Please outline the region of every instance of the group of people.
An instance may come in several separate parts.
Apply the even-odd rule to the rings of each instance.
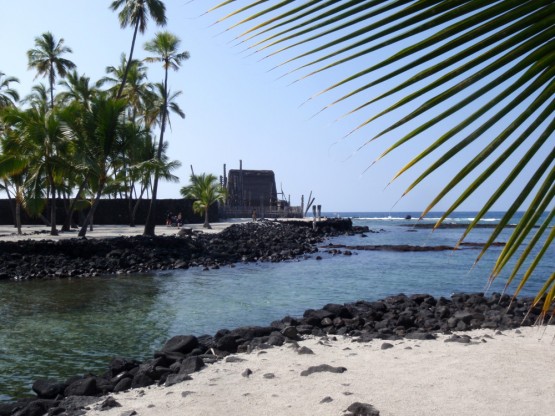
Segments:
[[[180,212],[176,215],[174,215],[170,212],[168,212],[166,216],[166,226],[174,226],[181,227],[183,224],[183,220],[182,213]]]

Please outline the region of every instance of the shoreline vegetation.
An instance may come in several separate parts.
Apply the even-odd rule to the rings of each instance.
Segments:
[[[481,294],[454,294],[450,299],[422,294],[391,296],[375,302],[358,301],[346,304],[329,304],[318,310],[306,310],[301,318],[287,316],[264,327],[244,327],[218,330],[214,335],[180,335],[169,339],[159,351],[155,351],[152,359],[140,362],[132,358],[115,357],[104,374],[94,375],[85,373],[65,380],[38,379],[32,385],[35,397],[0,404],[0,415],[83,414],[84,410],[101,411],[105,414],[122,414],[118,397],[134,397],[130,405],[135,407],[136,395],[157,385],[167,388],[177,385],[185,386],[201,372],[209,372],[229,363],[239,363],[246,359],[243,353],[253,356],[260,356],[272,348],[311,356],[311,350],[321,345],[343,345],[343,352],[356,344],[386,350],[405,343],[430,344],[439,340],[465,345],[484,344],[508,331],[515,336],[514,329],[533,325],[539,317],[540,308],[531,308],[531,298],[511,300],[511,296],[494,293],[489,296]],[[317,253],[317,244],[332,235],[371,232],[366,228],[353,228],[351,221],[332,221],[318,230],[312,231],[312,222],[288,222],[264,221],[230,225],[216,233],[200,233],[189,229],[182,236],[89,238],[79,239],[0,241],[2,252],[0,278],[7,280],[21,280],[27,275],[31,278],[57,278],[190,267],[217,268],[243,261],[283,261]],[[308,368],[309,374],[322,372],[334,374],[346,371],[332,361]],[[353,400],[351,414],[381,414],[370,403]],[[238,377],[249,378],[253,371],[247,367]],[[323,406],[321,411],[297,414],[329,414]],[[476,336],[465,331],[491,331]],[[326,395],[320,404],[334,401]],[[266,373],[262,377],[267,380],[275,378]],[[322,246],[323,250],[339,250]],[[363,358],[367,354],[363,351],[358,353]],[[161,410],[153,408],[151,415]],[[243,414],[254,413],[247,409]],[[184,392],[179,398],[187,398]],[[86,262],[83,253],[88,253]]]

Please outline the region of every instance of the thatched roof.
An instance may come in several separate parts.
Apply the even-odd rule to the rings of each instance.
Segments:
[[[274,172],[270,170],[247,170],[231,169],[229,171],[227,184],[228,194],[228,203],[232,206],[240,206],[245,205],[256,206],[261,205],[268,206],[276,203],[277,197],[275,178]]]

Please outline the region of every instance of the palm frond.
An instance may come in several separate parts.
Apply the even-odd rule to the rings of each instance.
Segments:
[[[355,85],[354,89],[331,99],[324,110],[341,102],[356,102],[347,115],[367,111],[369,115],[350,132],[363,132],[381,118],[389,117],[394,120],[364,142],[394,137],[402,127],[409,131],[389,144],[377,160],[430,132],[432,127],[441,129],[434,140],[399,170],[392,180],[411,172],[429,158],[434,160],[409,184],[404,196],[449,163],[458,162],[463,167],[452,175],[424,211],[423,216],[463,186],[436,226],[479,189],[489,186],[493,189],[478,214],[461,237],[461,242],[483,217],[504,194],[516,195],[506,213],[493,231],[477,261],[507,226],[517,211],[526,209],[500,255],[491,276],[495,278],[506,268],[513,268],[506,284],[512,283],[530,256],[534,258],[523,273],[515,294],[519,293],[547,252],[553,240],[553,216],[548,210],[553,208],[554,192],[555,147],[553,143],[555,127],[555,4],[550,0],[459,1],[455,0],[386,1],[369,0],[365,1],[276,2],[244,1],[239,8],[229,1],[219,3],[211,9],[211,14],[227,9],[218,22],[231,21],[229,29],[244,28],[235,38],[266,58],[285,56],[276,66],[286,68],[286,74],[299,73],[298,81],[325,71],[333,81],[310,98],[321,98],[350,85]],[[555,297],[555,282],[551,274],[539,295],[545,295],[544,305],[552,305]],[[370,110],[396,94],[403,94],[402,98],[378,111]],[[509,172],[499,183],[493,184],[494,174],[509,166]],[[348,62],[353,69],[345,77],[343,69]],[[482,146],[476,153],[469,152],[469,146]],[[380,89],[382,85],[394,81],[395,85]]]

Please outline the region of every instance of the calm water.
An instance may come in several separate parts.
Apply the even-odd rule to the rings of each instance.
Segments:
[[[244,325],[265,325],[286,315],[299,316],[308,308],[318,308],[327,303],[345,303],[361,299],[372,300],[398,293],[429,293],[436,296],[446,296],[459,291],[469,292],[484,291],[487,277],[498,248],[494,248],[477,266],[471,268],[479,250],[409,253],[381,252],[359,252],[352,256],[320,254],[324,259],[318,262],[314,256],[302,260],[276,264],[266,263],[239,265],[206,272],[198,269],[131,276],[0,284],[0,401],[28,394],[33,381],[41,376],[61,379],[88,371],[101,373],[112,356],[119,355],[141,359],[147,358],[171,336],[179,334],[212,334],[221,328],[232,328]],[[404,226],[416,222],[404,220],[404,216],[386,213],[348,213],[357,225],[366,225],[380,233],[368,233],[366,239],[360,236],[335,238],[332,243],[371,244],[454,245],[463,229],[436,230],[416,229]],[[538,278],[530,283],[524,294],[529,296],[539,289],[541,280],[555,269],[555,257],[551,250],[549,260],[538,273]],[[481,229],[473,232],[466,241],[483,242],[492,230]],[[472,213],[460,213],[451,222],[468,222]],[[501,291],[504,285],[501,280],[489,290]],[[493,222],[501,216],[494,212],[489,220]]]

